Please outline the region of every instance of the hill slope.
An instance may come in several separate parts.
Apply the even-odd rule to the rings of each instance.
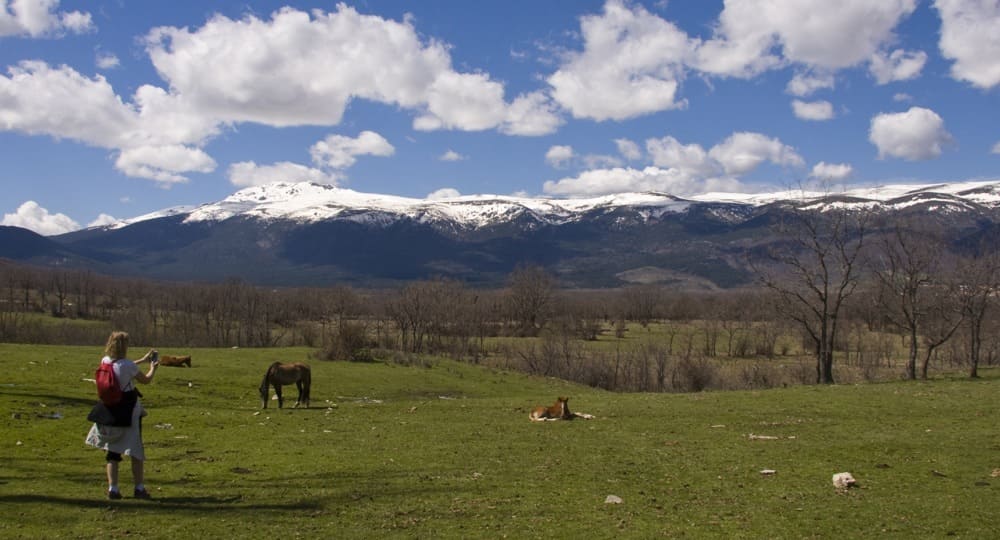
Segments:
[[[924,221],[957,243],[986,234],[1000,222],[1000,182],[981,182],[919,186],[890,186],[834,194],[787,192],[755,195],[711,194],[685,199],[661,193],[628,193],[588,199],[536,199],[491,195],[432,200],[384,196],[313,184],[275,184],[245,189],[221,201],[192,208],[172,208],[114,224],[53,237],[48,244],[37,241],[34,248],[11,252],[10,258],[46,264],[69,252],[78,255],[68,265],[110,269],[117,273],[173,280],[221,280],[234,275],[256,283],[278,285],[323,285],[339,283],[373,286],[444,275],[481,285],[497,285],[519,264],[531,263],[549,268],[566,287],[610,287],[636,281],[653,281],[680,286],[730,287],[748,283],[751,277],[742,256],[750,246],[771,241],[771,225],[792,209],[823,213],[832,208],[868,208],[884,215]]]

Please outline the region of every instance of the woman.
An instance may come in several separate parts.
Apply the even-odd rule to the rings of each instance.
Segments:
[[[141,418],[147,414],[138,398],[141,395],[135,387],[135,381],[146,384],[151,382],[158,366],[156,351],[150,350],[141,359],[134,361],[127,359],[128,345],[128,333],[117,331],[110,335],[105,348],[105,357],[100,361],[111,365],[123,393],[121,403],[109,408],[115,420],[112,425],[94,423],[86,439],[87,444],[106,451],[106,469],[108,484],[108,498],[114,500],[122,498],[118,485],[119,465],[122,459],[122,454],[130,456],[134,483],[134,497],[138,499],[151,499],[144,485],[144,451],[141,433]],[[148,361],[150,365],[148,372],[142,373],[137,365]]]

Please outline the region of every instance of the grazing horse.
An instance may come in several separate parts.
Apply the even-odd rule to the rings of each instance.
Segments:
[[[535,407],[529,414],[529,420],[534,421],[542,421],[571,420],[577,417],[587,419],[591,419],[595,416],[585,413],[577,413],[571,412],[568,406],[568,397],[557,397],[556,401],[553,405],[548,407],[542,406]]]
[[[162,355],[159,359],[160,365],[165,366],[174,366],[179,367],[185,365],[188,367],[191,367],[191,356],[178,356]]]
[[[299,392],[295,406],[297,407],[301,404],[308,408],[310,397],[311,374],[310,367],[303,363],[294,363],[284,364],[280,362],[274,362],[268,368],[259,389],[262,403],[262,408],[266,409],[267,405],[269,385],[273,385],[278,402],[279,408],[283,408],[282,385],[295,384]]]

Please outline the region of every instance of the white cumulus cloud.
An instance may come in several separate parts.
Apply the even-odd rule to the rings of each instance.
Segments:
[[[129,176],[154,180],[162,184],[170,184],[187,182],[187,178],[179,173],[192,171],[206,173],[213,171],[216,167],[216,162],[201,149],[188,147],[181,145],[164,145],[160,146],[146,146],[130,148],[121,151],[115,163],[115,167]]]
[[[647,167],[642,169],[626,168],[599,169],[586,171],[575,177],[570,177],[544,183],[543,190],[547,193],[553,195],[576,197],[593,196],[625,192],[659,191],[681,196],[714,191],[740,191],[741,184],[733,178],[714,178],[706,179],[693,176],[679,169],[666,169],[655,167]]]
[[[359,155],[368,155],[386,157],[394,154],[395,148],[380,134],[367,130],[361,132],[357,138],[353,138],[340,135],[331,135],[313,145],[309,150],[313,161],[316,165],[333,169],[345,169],[353,165]]]
[[[90,79],[65,66],[53,68],[41,61],[24,61],[8,68],[9,77],[0,76],[0,128],[35,135],[48,135],[59,138],[69,138],[102,148],[119,148],[128,145],[130,136],[138,130],[138,118],[134,110],[119,98],[105,78],[99,75]]]
[[[53,214],[33,200],[25,201],[14,213],[5,214],[0,224],[8,226],[15,226],[31,230],[41,235],[48,236],[62,234],[80,229],[80,225],[64,214],[58,213]]]
[[[461,193],[457,190],[453,188],[441,188],[427,195],[426,199],[433,200],[451,198],[453,198],[461,196]]]
[[[821,89],[832,89],[835,85],[835,80],[833,75],[829,73],[808,73],[796,73],[786,86],[786,92],[798,97],[806,97]]]
[[[583,51],[571,53],[556,72],[547,78],[553,99],[577,118],[600,120],[621,120],[654,112],[684,107],[684,102],[676,98],[686,59],[693,53],[694,42],[681,30],[671,23],[650,13],[641,6],[629,4],[621,0],[608,0],[601,14],[581,17],[580,28],[584,43]]]
[[[1000,3],[995,0],[935,0],[934,4],[941,17],[941,37],[938,45],[943,56],[954,61],[951,70],[951,76],[957,80],[966,81],[980,88],[991,88],[1000,83]]]
[[[99,69],[107,70],[115,68],[120,65],[120,60],[115,54],[106,52],[98,52],[95,59],[95,63]]]
[[[812,169],[809,177],[821,180],[842,180],[850,177],[853,173],[853,167],[848,164],[829,164],[825,162],[818,162]]]
[[[952,141],[952,137],[945,129],[943,119],[932,110],[914,106],[904,113],[881,113],[872,118],[869,133],[869,139],[878,149],[879,158],[894,157],[909,160],[924,160],[939,157],[944,147]]]
[[[620,138],[614,141],[620,154],[626,159],[632,161],[640,159],[642,156],[642,150],[638,144],[628,139]]]
[[[749,77],[789,62],[827,70],[834,70],[854,66],[868,59],[884,44],[893,40],[893,30],[902,19],[914,11],[917,0],[842,0],[835,2],[824,0],[728,0],[719,18],[714,38],[703,43],[698,50],[698,67],[706,72],[727,76]]]
[[[11,0],[0,2],[0,37],[9,36],[21,36],[38,37],[56,35],[68,32],[80,34],[94,29],[90,13],[77,11],[56,11],[59,5],[59,0]]]
[[[114,224],[118,222],[118,219],[108,214],[104,213],[100,213],[99,216],[89,223],[88,223],[87,227],[100,227]]]
[[[739,132],[733,134],[724,141],[710,150],[709,155],[721,164],[726,173],[738,175],[745,174],[753,170],[765,161],[784,166],[804,166],[804,161],[792,147],[784,144],[776,138],[770,138],[762,134],[749,132]]]
[[[216,14],[200,28],[158,27],[146,34],[146,49],[156,69],[174,91],[185,96],[196,110],[225,122],[254,122],[272,126],[338,125],[351,99],[364,99],[415,111],[414,128],[421,130],[453,129],[470,130],[500,129],[511,134],[540,134],[550,132],[559,121],[539,96],[523,96],[510,105],[504,100],[504,86],[483,73],[459,73],[452,68],[448,45],[434,40],[424,41],[407,17],[400,22],[363,14],[342,2],[332,11],[313,10],[308,12],[286,7],[274,12],[269,19],[248,15],[238,21]]]
[[[679,95],[680,85],[690,72],[716,76],[749,78],[771,69],[795,66],[797,72],[785,90],[800,98],[834,85],[834,72],[876,59],[878,76],[896,79],[915,77],[926,57],[918,52],[899,51],[878,57],[878,53],[897,40],[893,30],[916,9],[916,0],[841,0],[833,3],[826,0],[727,0],[707,39],[693,37],[670,22],[627,0],[607,0],[601,13],[580,17],[583,50],[565,53],[557,70],[547,78],[552,98],[575,118],[603,120],[624,120],[651,113],[686,107],[688,102]]]
[[[927,54],[922,51],[907,51],[898,49],[887,55],[882,52],[878,52],[871,57],[870,64],[870,71],[879,85],[884,85],[894,81],[908,80],[918,77],[927,60]]]
[[[451,162],[461,161],[467,158],[459,153],[453,150],[448,149],[444,154],[442,154],[439,158],[440,161]]]
[[[589,169],[607,167],[618,167],[622,165],[622,160],[615,156],[600,154],[588,154],[580,157],[584,167]]]
[[[269,20],[250,15],[239,21],[217,14],[199,28],[158,27],[146,36],[147,52],[159,73],[178,92],[188,97],[196,107],[226,121],[241,122],[248,121],[274,126],[338,124],[350,99],[360,97],[407,107],[416,107],[426,102],[427,90],[439,74],[449,72],[449,56],[443,44],[433,43],[425,47],[409,22],[396,22],[361,14],[342,3],[335,12],[305,12],[287,7],[273,13]]]
[[[684,145],[673,137],[667,136],[660,139],[650,139],[646,141],[646,148],[654,166],[678,170],[693,177],[708,177],[721,174],[723,168],[720,163],[714,160],[703,147],[697,144]]]
[[[209,158],[200,150],[188,149],[189,154],[199,154],[197,159],[183,159],[159,168],[158,172],[137,165],[130,155],[149,155],[145,147],[172,147],[201,144],[219,129],[214,120],[204,117],[187,107],[183,100],[153,86],[144,85],[137,90],[134,103],[130,104],[122,100],[103,76],[87,77],[66,66],[53,67],[38,61],[25,61],[8,68],[9,77],[0,75],[0,130],[14,131],[32,135],[46,135],[59,139],[71,139],[91,146],[122,151],[119,169],[126,174],[168,182],[184,181],[183,172],[205,172]],[[179,167],[183,163],[193,164],[193,169],[184,170]]]
[[[562,167],[567,165],[574,156],[574,151],[572,147],[567,145],[554,145],[549,148],[545,156],[546,163],[554,167]]]
[[[834,116],[833,106],[829,101],[822,100],[811,102],[807,102],[799,100],[793,100],[792,105],[793,111],[795,116],[800,119],[807,120],[820,121],[832,119]]]
[[[698,144],[684,144],[670,136],[646,140],[646,154],[653,164],[644,168],[620,167],[609,164],[605,167],[588,170],[576,176],[545,182],[543,188],[549,194],[575,197],[592,196],[630,191],[661,191],[683,196],[715,191],[744,191],[738,176],[750,172],[765,162],[789,166],[802,166],[804,162],[794,149],[773,138],[758,133],[740,132],[733,134],[721,143],[707,151]]]
[[[425,114],[415,119],[414,128],[419,130],[460,129],[475,131],[490,129],[500,125],[506,116],[503,85],[490,79],[487,75],[479,73],[469,74],[450,72],[440,74],[427,90],[427,105]]]
[[[528,94],[521,95],[513,101],[507,109],[504,121],[499,128],[501,132],[509,135],[536,136],[554,133],[565,121],[557,114],[555,104],[543,92],[533,92]]]
[[[270,165],[258,165],[253,161],[233,163],[228,170],[228,177],[231,184],[240,187],[264,185],[276,182],[288,182],[292,183],[307,182],[322,184],[336,185],[340,179],[338,175],[325,172],[321,170],[289,162],[280,162]]]

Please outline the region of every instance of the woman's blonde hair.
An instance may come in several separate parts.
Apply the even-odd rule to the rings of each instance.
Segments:
[[[113,331],[109,337],[105,349],[105,355],[114,360],[126,358],[128,350],[128,333],[121,331]]]

